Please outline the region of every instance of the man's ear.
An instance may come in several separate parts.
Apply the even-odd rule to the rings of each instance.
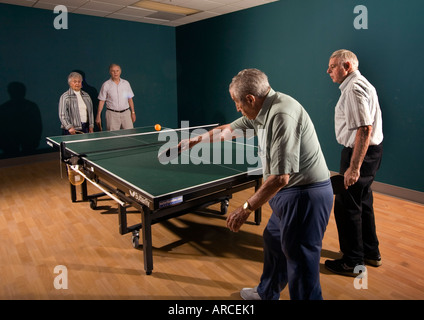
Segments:
[[[247,94],[249,95],[246,95],[246,102],[250,104],[254,104],[254,103],[256,99],[257,98],[253,95],[251,94]]]
[[[351,62],[347,61],[343,63],[343,67],[346,71],[350,71],[352,69],[352,65]]]

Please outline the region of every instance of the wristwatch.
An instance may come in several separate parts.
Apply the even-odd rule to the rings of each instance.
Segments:
[[[249,213],[253,211],[252,210],[249,203],[248,202],[247,200],[243,205],[243,209]]]

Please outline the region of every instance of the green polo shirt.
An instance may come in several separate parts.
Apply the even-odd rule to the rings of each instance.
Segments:
[[[327,180],[330,176],[322,150],[312,122],[308,114],[301,104],[291,97],[271,89],[267,96],[261,109],[256,118],[252,120],[242,117],[231,123],[231,129],[253,129],[258,137],[259,151],[262,163],[264,178],[265,181],[269,175],[276,175],[289,174],[290,178],[287,187],[297,186],[310,184]]]

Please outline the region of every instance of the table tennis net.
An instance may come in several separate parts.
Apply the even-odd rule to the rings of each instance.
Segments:
[[[136,151],[141,148],[146,149],[159,150],[161,146],[167,143],[176,146],[181,139],[191,137],[198,132],[205,132],[214,127],[208,126],[195,127],[179,129],[167,129],[160,131],[147,132],[128,134],[120,134],[120,130],[116,132],[116,135],[112,135],[105,137],[89,138],[83,137],[77,140],[65,142],[66,147],[76,153],[83,155],[87,155],[118,152],[134,150]]]

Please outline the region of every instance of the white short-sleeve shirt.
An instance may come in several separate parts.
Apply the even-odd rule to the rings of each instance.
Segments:
[[[103,83],[99,94],[98,99],[106,102],[107,108],[112,109],[116,111],[121,111],[129,108],[128,99],[133,98],[134,94],[128,81],[121,78],[119,83],[117,84],[111,79],[110,79]]]
[[[335,108],[335,131],[337,142],[346,147],[354,147],[357,129],[362,126],[372,126],[372,129],[370,145],[378,145],[383,141],[382,116],[377,94],[376,90],[360,72],[356,70],[349,75],[340,85],[341,95]]]

